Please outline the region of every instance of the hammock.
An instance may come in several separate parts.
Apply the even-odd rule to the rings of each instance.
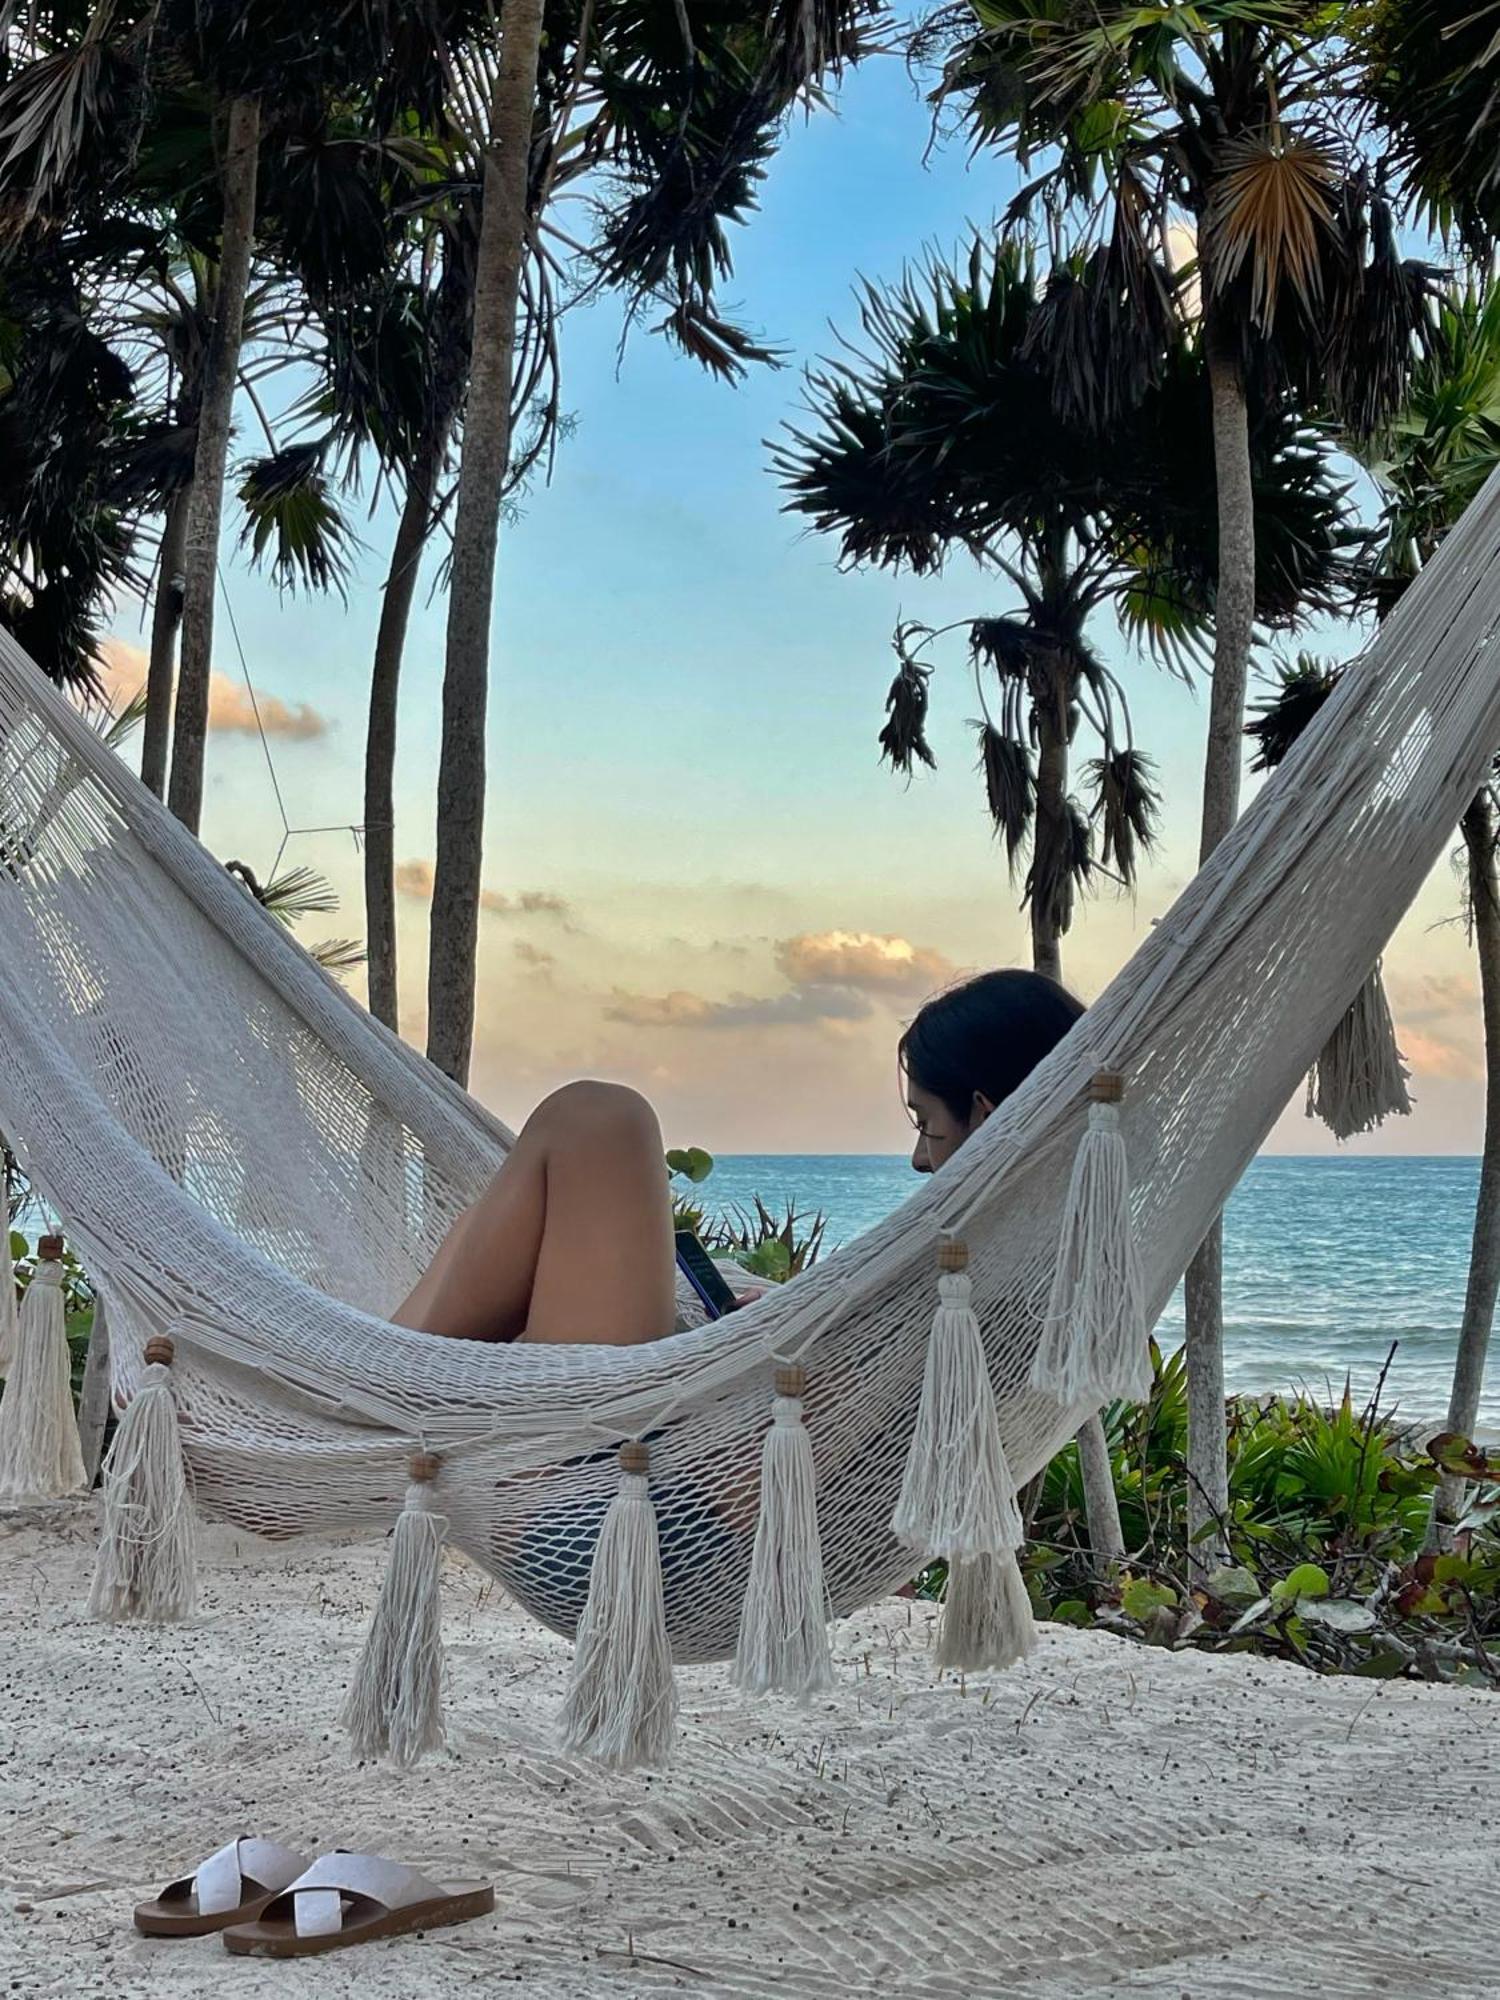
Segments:
[[[139,1388],[147,1339],[169,1334],[181,1439],[199,1508],[271,1536],[392,1523],[417,1450],[439,1463],[447,1536],[547,1625],[571,1635],[583,1610],[600,1522],[621,1485],[616,1446],[646,1440],[662,1551],[667,1634],[679,1663],[733,1652],[754,1545],[761,1460],[777,1367],[802,1364],[828,1604],[841,1615],[888,1592],[912,1572],[911,1540],[893,1533],[933,1335],[934,1249],[945,1232],[962,1236],[1006,1466],[1017,1483],[1036,1473],[1101,1400],[1099,1384],[1064,1393],[1035,1382],[1065,1204],[1098,1070],[1119,1072],[1144,1333],[1437,858],[1499,743],[1500,479],[1493,478],[1275,777],[1078,1027],[956,1157],[867,1235],[737,1315],[641,1347],[490,1345],[426,1338],[384,1320],[511,1145],[508,1130],[359,1007],[153,798],[7,637],[0,637],[0,1126],[67,1227],[108,1303],[116,1384]]]

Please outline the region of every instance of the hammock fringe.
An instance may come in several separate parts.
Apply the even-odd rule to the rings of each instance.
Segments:
[[[921,1396],[901,1490],[890,1526],[897,1538],[927,1560],[996,1552],[1019,1547],[1024,1539],[1015,1486],[1001,1441],[996,1402],[980,1330],[972,1308],[967,1245],[948,1235],[938,1243],[939,1300],[928,1345]]]
[[[1129,1164],[1118,1108],[1124,1092],[1123,1078],[1113,1071],[1098,1071],[1090,1081],[1088,1123],[1077,1150],[1064,1203],[1058,1251],[1045,1319],[1029,1376],[1031,1386],[1066,1406],[1102,1403],[1121,1396],[1137,1399],[1149,1394],[1152,1380],[1141,1271],[1132,1222]]]
[[[621,1482],[603,1521],[592,1564],[587,1598],[578,1624],[572,1675],[562,1718],[563,1748],[588,1755],[613,1769],[665,1764],[675,1737],[678,1703],[667,1631],[658,1528],[649,1485],[649,1453],[646,1445],[631,1441],[620,1448]]]
[[[103,1520],[89,1603],[90,1615],[107,1622],[166,1623],[190,1617],[197,1599],[193,1504],[181,1447],[172,1371],[175,1347],[167,1336],[155,1335],[146,1342],[143,1382],[124,1411],[103,1469]]]
[[[0,1501],[55,1499],[83,1490],[87,1485],[71,1388],[71,1363],[67,1343],[63,1289],[63,1238],[49,1235],[40,1239],[37,1262],[16,1319],[15,1354],[0,1404]],[[3,1275],[12,1271],[7,1254]]]
[[[0,1247],[0,1382],[11,1374],[16,1360],[19,1327],[16,1283],[13,1263],[9,1253],[8,1226],[7,1221],[7,1239]]]
[[[404,1505],[393,1532],[387,1569],[341,1716],[357,1758],[371,1761],[385,1751],[396,1765],[409,1768],[423,1753],[441,1748],[446,1740],[442,1711],[441,1558],[448,1522],[433,1506],[433,1489],[441,1468],[439,1458],[427,1452],[412,1456]]]
[[[1306,1116],[1319,1118],[1340,1141],[1377,1128],[1390,1115],[1410,1115],[1409,1071],[1398,1044],[1393,1017],[1383,981],[1382,962],[1378,960],[1320,1052],[1308,1077]]]
[[[966,1672],[1006,1668],[1032,1653],[1037,1638],[1030,1599],[1014,1553],[998,1554],[951,1561],[940,1618],[936,1654],[938,1670]]]
[[[759,1515],[732,1676],[735,1685],[754,1693],[774,1691],[803,1698],[832,1684],[833,1674],[828,1625],[831,1616],[819,1535],[815,1472],[810,1436],[802,1419],[805,1370],[796,1364],[775,1370],[772,1419],[763,1450]]]

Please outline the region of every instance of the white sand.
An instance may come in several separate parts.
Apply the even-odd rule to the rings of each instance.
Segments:
[[[1109,1989],[1161,1995],[1475,2000],[1500,1985],[1494,1918],[1500,1704],[1485,1694],[1314,1677],[1279,1664],[1148,1651],[1104,1635],[1050,1629],[1024,1669],[964,1686],[932,1679],[928,1608],[895,1601],[838,1629],[839,1688],[804,1712],[737,1696],[721,1668],[683,1673],[683,1743],[671,1774],[612,1776],[551,1748],[568,1651],[507,1608],[477,1572],[454,1561],[445,1578],[451,1750],[409,1775],[353,1766],[334,1719],[377,1580],[378,1545],[265,1544],[217,1530],[205,1538],[200,1621],[163,1632],[105,1630],[82,1617],[93,1525],[82,1506],[0,1524],[0,1995],[430,1996],[515,1984],[547,2000],[608,1993],[828,1996],[1077,1996]],[[296,1966],[228,1959],[218,1941],[154,1942],[134,1934],[131,1903],[241,1830],[303,1847],[364,1846],[449,1873],[489,1872],[499,1889],[492,1919]]]

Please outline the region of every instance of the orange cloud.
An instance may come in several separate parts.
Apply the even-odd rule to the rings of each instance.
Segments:
[[[788,982],[788,990],[763,996],[738,993],[717,1002],[680,989],[661,995],[639,995],[617,989],[605,1011],[608,1019],[636,1026],[736,1028],[816,1023],[838,1033],[872,1017],[875,997],[907,998],[925,994],[951,980],[956,969],[941,952],[915,946],[898,935],[832,930],[820,933],[804,933],[778,941],[774,953],[776,966]]]
[[[289,740],[312,740],[329,734],[328,719],[308,704],[289,705],[275,695],[262,694],[252,697],[249,688],[216,671],[210,674],[208,725],[213,732],[256,736],[262,728],[266,735]],[[149,662],[143,649],[111,637],[101,647],[100,680],[111,703],[119,707],[145,688]]]
[[[1397,1024],[1398,1045],[1416,1076],[1480,1082],[1485,1075],[1482,1049],[1476,1044],[1467,1045],[1452,1037]]]
[[[564,898],[548,892],[524,891],[513,897],[490,889],[483,889],[480,896],[480,908],[497,915],[547,915],[566,920],[571,916],[571,906]],[[397,864],[393,874],[398,894],[418,900],[431,901],[434,890],[435,870],[432,861],[424,859],[412,859]]]
[[[783,940],[776,947],[777,966],[794,985],[836,985],[914,995],[927,993],[951,981],[957,968],[940,952],[916,946],[898,935],[834,930],[818,933],[807,933]]]

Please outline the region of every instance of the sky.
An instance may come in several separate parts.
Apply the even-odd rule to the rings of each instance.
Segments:
[[[513,1125],[552,1087],[580,1074],[620,1078],[653,1097],[669,1143],[735,1152],[899,1152],[910,1144],[893,1068],[898,1030],[925,996],[964,970],[1027,961],[1027,928],[993,838],[973,764],[974,689],[955,633],[933,679],[930,736],[940,767],[907,785],[879,764],[877,745],[898,617],[941,622],[1010,609],[1005,587],[958,562],[939,578],[840,573],[833,545],[782,513],[766,443],[799,414],[802,370],[856,330],[856,280],[890,280],[928,245],[949,249],[999,214],[1015,183],[1008,162],[929,142],[929,115],[901,64],[885,60],[853,75],[832,112],[795,124],[771,169],[758,214],[735,236],[735,275],[724,295],[786,358],[733,389],[711,379],[644,327],[624,334],[619,304],[605,299],[564,322],[563,403],[572,420],[552,475],[502,533],[493,633],[485,878],[473,1090]],[[347,599],[284,599],[233,557],[219,611],[203,837],[225,859],[316,866],[342,895],[339,914],[303,926],[301,937],[362,935],[359,822],[364,706],[392,514],[384,504],[360,524],[365,546]],[[1458,875],[1442,864],[1387,953],[1387,981],[1414,1076],[1415,1112],[1348,1151],[1476,1152],[1484,1114],[1477,981],[1459,918]],[[1096,996],[1188,880],[1195,855],[1207,697],[1099,631],[1129,691],[1137,742],[1156,759],[1165,805],[1162,839],[1133,899],[1107,890],[1085,903],[1064,946],[1064,975],[1085,1000]],[[403,669],[397,809],[401,1031],[422,1046],[445,607],[424,588]],[[1334,1143],[1294,1105],[1275,1128],[1270,1151],[1330,1152]],[[146,637],[133,613],[116,619],[115,675],[128,683]],[[273,784],[247,683],[253,685],[276,773]],[[1353,635],[1318,635],[1344,653]]]

